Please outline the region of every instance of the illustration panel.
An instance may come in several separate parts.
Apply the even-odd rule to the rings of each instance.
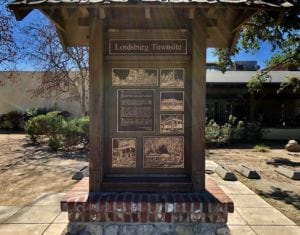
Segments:
[[[183,134],[184,132],[184,115],[182,114],[164,114],[160,115],[160,133],[163,134]]]
[[[144,137],[144,168],[184,168],[184,138],[181,136],[170,136],[166,137]]]
[[[184,93],[182,92],[161,92],[160,97],[160,110],[163,111],[184,111]]]
[[[155,91],[153,90],[139,89],[141,90],[127,90],[118,90],[118,108],[117,113],[118,111],[117,117],[118,131],[130,132],[141,131],[154,131],[154,114],[155,106],[154,102],[155,96]]]
[[[184,88],[184,69],[178,68],[174,69],[161,69],[160,72],[160,87],[163,88]]]
[[[115,168],[132,168],[136,167],[136,139],[134,138],[112,138],[112,167]]]
[[[133,68],[132,68],[113,68],[112,71],[112,85],[115,86],[157,86],[158,84],[158,70],[156,69]]]

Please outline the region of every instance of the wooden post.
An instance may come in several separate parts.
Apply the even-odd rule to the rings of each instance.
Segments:
[[[199,192],[205,189],[205,117],[206,95],[206,51],[207,29],[205,24],[205,20],[200,16],[196,15],[192,22],[192,59],[191,94],[191,121],[192,125],[191,142],[191,162],[192,174],[193,186],[194,192]]]
[[[103,152],[104,140],[104,71],[103,47],[104,41],[104,25],[103,20],[99,18],[99,14],[96,10],[90,13],[89,32],[89,77],[90,75],[89,84],[89,115],[90,119],[89,136],[89,192],[97,192],[101,191],[101,187],[103,175],[103,158],[104,150]]]

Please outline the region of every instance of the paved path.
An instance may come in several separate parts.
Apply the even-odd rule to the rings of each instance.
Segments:
[[[232,235],[300,235],[300,227],[286,217],[267,203],[239,181],[231,182],[220,179],[216,174],[207,176],[214,178],[223,191],[231,197],[235,205],[235,212],[229,215],[228,226]],[[30,205],[25,207],[9,206],[0,206],[0,234],[7,235],[61,235],[66,227],[68,222],[67,215],[65,212],[60,212],[60,199],[63,197],[64,193],[52,194],[43,194]],[[206,161],[206,168],[213,171],[218,165],[211,161]]]

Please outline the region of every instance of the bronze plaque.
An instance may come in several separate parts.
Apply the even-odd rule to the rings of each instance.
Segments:
[[[160,117],[160,133],[163,134],[183,134],[184,132],[184,115],[182,114],[161,114]]]
[[[160,110],[163,111],[184,111],[184,93],[183,91],[177,92],[169,91],[165,91],[167,92],[161,92],[160,95]]]
[[[169,69],[161,69],[160,72],[160,79],[161,77],[160,83],[160,87],[163,88],[184,88],[184,69],[180,68],[174,68],[176,69],[171,68]]]
[[[136,139],[134,138],[112,138],[112,167],[115,168],[132,168],[136,167]]]
[[[112,85],[115,86],[157,86],[158,84],[158,70],[149,68],[150,69],[142,68],[113,68],[112,71]]]
[[[160,39],[156,40],[140,39],[113,39],[109,41],[109,54],[112,55],[187,55],[187,39],[166,39],[164,40]]]
[[[117,107],[118,114],[117,117],[118,131],[121,132],[151,131],[154,131],[154,125],[155,91],[151,89],[138,89],[140,90],[134,89],[130,90],[124,89],[119,89],[117,92],[118,109]]]
[[[184,140],[183,136],[170,136],[166,137],[144,137],[144,168],[184,168]]]

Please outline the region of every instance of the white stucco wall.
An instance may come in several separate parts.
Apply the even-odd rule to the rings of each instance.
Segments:
[[[4,82],[4,86],[0,86],[0,115],[8,112],[17,110],[21,111],[25,111],[29,108],[38,107],[44,108],[45,107],[49,108],[54,106],[66,111],[71,112],[72,116],[77,117],[81,115],[80,108],[80,104],[75,101],[67,101],[66,97],[60,98],[50,98],[33,97],[28,91],[36,87],[38,82],[38,77],[42,75],[38,73],[33,74],[32,72],[23,72],[15,77],[17,77],[13,83],[7,78],[10,73],[0,72],[0,81]]]

